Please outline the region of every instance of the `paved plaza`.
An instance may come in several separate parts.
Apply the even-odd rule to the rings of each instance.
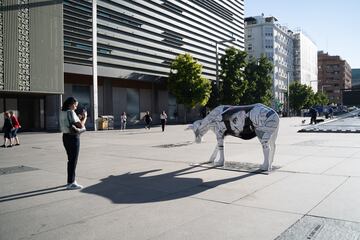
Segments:
[[[192,144],[194,137],[192,131],[184,131],[187,125],[170,125],[163,133],[159,126],[149,130],[139,129],[86,132],[81,136],[81,148],[77,171],[77,181],[86,187],[81,190],[66,191],[64,187],[66,180],[66,155],[62,145],[60,133],[20,133],[21,146],[12,148],[0,149],[0,240],[28,239],[51,240],[82,239],[86,240],[97,239],[172,239],[216,240],[223,239],[265,240],[304,239],[360,239],[360,133],[297,133],[306,126],[302,122],[303,118],[281,118],[274,164],[276,170],[269,174],[252,172],[241,166],[255,166],[262,163],[262,149],[257,139],[246,141],[230,137],[225,140],[225,159],[230,166],[240,166],[239,170],[235,171],[209,168],[194,165],[208,160],[216,143],[215,136],[209,132],[202,144]]]

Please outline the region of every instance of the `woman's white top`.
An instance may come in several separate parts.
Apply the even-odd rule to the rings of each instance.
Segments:
[[[167,115],[165,114],[160,114],[160,119],[165,119],[166,120],[167,119]]]
[[[71,123],[74,124],[72,123],[80,122],[80,120],[79,118],[73,110],[68,110],[66,111],[60,111],[60,129],[62,133],[71,133],[70,131]]]

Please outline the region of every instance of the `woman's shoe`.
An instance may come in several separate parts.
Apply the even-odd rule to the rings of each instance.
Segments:
[[[83,187],[83,186],[79,184],[75,181],[73,183],[67,184],[66,189],[69,190],[73,190],[82,189]]]

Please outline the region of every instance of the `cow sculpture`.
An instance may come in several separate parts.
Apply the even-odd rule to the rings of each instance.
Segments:
[[[279,116],[274,110],[262,104],[258,104],[239,106],[222,105],[217,107],[208,114],[204,119],[196,121],[191,125],[188,128],[193,130],[195,134],[195,142],[200,143],[203,137],[210,128],[215,133],[217,140],[217,145],[213,153],[210,158],[210,162],[215,166],[224,166],[224,137],[228,135],[241,138],[246,140],[251,139],[257,136],[262,145],[264,157],[264,161],[260,168],[262,171],[271,171],[275,150],[276,148],[275,143],[277,136],[279,124]],[[217,160],[216,158],[219,151],[219,157]]]

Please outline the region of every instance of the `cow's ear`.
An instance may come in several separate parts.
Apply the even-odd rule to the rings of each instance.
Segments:
[[[193,124],[189,124],[191,125],[187,125],[189,126],[185,129],[183,130],[193,130],[194,128]]]

